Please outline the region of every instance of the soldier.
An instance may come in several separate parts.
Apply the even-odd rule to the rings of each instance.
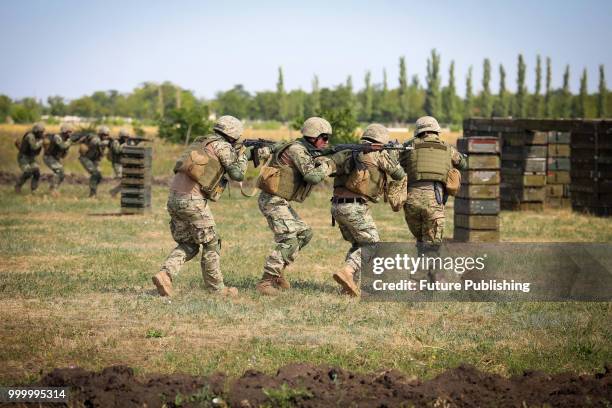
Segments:
[[[290,201],[302,202],[308,197],[313,185],[318,184],[335,171],[335,165],[330,159],[322,157],[314,159],[327,144],[333,129],[327,120],[317,117],[311,117],[305,121],[301,130],[303,138],[276,147],[266,165],[262,168],[258,186],[262,189],[258,201],[259,209],[266,219],[274,235],[276,246],[265,261],[263,276],[255,288],[263,295],[276,295],[279,289],[286,289],[291,287],[282,274],[284,269],[295,260],[298,253],[311,239],[313,235],[311,228],[302,220],[291,206]]]
[[[44,149],[43,162],[51,169],[54,174],[50,182],[50,189],[51,195],[55,196],[59,195],[57,191],[65,176],[62,161],[66,156],[72,143],[70,137],[73,132],[72,126],[68,124],[63,124],[60,129],[60,134],[54,134],[49,136],[43,143]]]
[[[197,138],[181,157],[175,165],[175,175],[171,183],[167,208],[171,217],[170,226],[172,236],[178,245],[165,260],[158,273],[152,278],[161,296],[170,296],[173,292],[172,281],[177,275],[183,264],[196,256],[202,245],[201,269],[206,288],[211,292],[234,297],[237,293],[237,288],[225,286],[220,268],[220,255],[221,243],[208,202],[217,200],[228,182],[227,177],[242,182],[251,150],[245,149],[236,150],[234,146],[243,132],[242,123],[237,118],[230,116],[222,116],[216,122],[213,128],[213,134]]]
[[[448,172],[453,167],[461,170],[467,167],[466,159],[456,148],[447,144],[440,140],[439,136],[441,129],[436,119],[429,116],[419,118],[416,122],[415,136],[413,140],[414,150],[402,154],[400,161],[408,176],[408,189],[407,200],[404,206],[405,220],[411,232],[416,237],[419,253],[437,252],[442,242],[444,225],[444,207],[447,195],[445,190]]]
[[[347,253],[344,268],[339,272],[333,274],[333,278],[342,288],[342,293],[357,297],[361,291],[355,281],[359,281],[361,269],[361,247],[367,244],[379,242],[380,238],[367,201],[376,203],[385,192],[386,178],[390,177],[395,180],[400,180],[405,177],[405,173],[394,154],[386,150],[380,150],[356,155],[346,152],[343,162],[336,160],[338,170],[334,180],[334,191],[332,200],[331,213],[333,218],[338,224],[343,238],[352,244]],[[385,127],[379,124],[371,124],[365,130],[361,138],[361,143],[376,143],[385,144],[389,142],[389,132]],[[358,171],[364,171],[369,175],[356,184],[353,180],[358,178]]]
[[[79,160],[85,169],[90,175],[89,186],[90,188],[89,197],[95,197],[97,193],[97,187],[101,180],[103,179],[98,167],[100,161],[104,154],[104,151],[108,143],[110,132],[109,128],[105,126],[98,127],[97,135],[88,135],[83,142],[79,150],[80,154]]]
[[[122,128],[119,132],[119,137],[110,141],[108,153],[108,158],[111,162],[114,174],[116,179],[120,179],[122,175],[121,155],[123,150],[123,147],[129,138],[129,134],[126,129]],[[117,195],[121,189],[121,183],[120,180],[117,186],[110,190],[110,193],[113,197]]]
[[[41,151],[43,144],[43,140],[45,128],[42,123],[36,123],[29,132],[24,135],[20,142],[16,142],[19,149],[17,160],[22,173],[15,186],[15,192],[19,194],[24,183],[31,177],[31,192],[34,193],[38,186],[40,177],[40,170],[36,158]]]

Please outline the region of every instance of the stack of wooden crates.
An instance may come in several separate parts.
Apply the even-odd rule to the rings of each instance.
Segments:
[[[546,181],[548,132],[543,132],[515,129],[514,131],[502,133],[502,164],[501,205],[502,209],[515,210],[543,210],[546,193]]]
[[[548,151],[546,197],[547,205],[552,208],[571,208],[570,189],[570,132],[550,131],[548,138]]]
[[[457,140],[457,146],[458,150],[468,156],[468,169],[462,172],[462,182],[461,187],[454,202],[454,240],[466,242],[484,242],[499,241],[500,181],[500,145],[498,137],[471,137]]]
[[[141,214],[150,211],[151,207],[152,162],[152,148],[138,145],[124,145],[121,159],[122,169],[121,192],[121,212],[124,214]]]

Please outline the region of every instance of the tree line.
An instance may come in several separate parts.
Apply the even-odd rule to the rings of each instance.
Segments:
[[[561,118],[577,117],[602,118],[612,111],[612,99],[607,89],[603,64],[599,66],[598,92],[589,94],[586,68],[580,74],[580,88],[576,94],[570,91],[570,66],[565,66],[562,84],[556,87],[552,84],[551,59],[538,56],[534,67],[535,87],[531,93],[526,86],[527,67],[522,54],[517,57],[517,76],[514,84],[508,79],[503,65],[493,66],[488,58],[483,60],[483,74],[480,80],[481,90],[477,94],[473,91],[475,82],[471,66],[465,79],[465,95],[457,95],[454,61],[450,61],[446,83],[442,83],[440,54],[433,49],[427,61],[426,76],[422,84],[417,74],[408,79],[405,58],[399,58],[399,76],[394,86],[390,85],[385,69],[382,83],[373,83],[371,72],[365,72],[362,86],[356,90],[351,76],[335,87],[320,87],[318,75],[313,77],[310,91],[285,89],[283,69],[279,67],[276,89],[251,93],[239,84],[228,90],[218,92],[212,100],[197,99],[192,91],[182,89],[169,81],[161,84],[145,82],[129,93],[121,93],[115,90],[101,91],[69,101],[60,96],[50,96],[44,103],[33,98],[12,101],[7,95],[0,95],[0,122],[11,120],[18,123],[29,123],[37,120],[43,115],[60,116],[71,115],[89,118],[128,117],[143,121],[171,121],[177,117],[187,124],[201,116],[205,120],[212,111],[217,115],[230,114],[244,119],[289,122],[313,115],[341,113],[352,120],[363,122],[400,123],[411,122],[425,114],[432,115],[449,124],[458,124],[466,117],[478,116],[482,117],[499,116]],[[496,87],[490,83],[493,69],[498,70],[499,82]]]

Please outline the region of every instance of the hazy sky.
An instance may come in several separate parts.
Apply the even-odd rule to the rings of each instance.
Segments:
[[[57,94],[73,98],[99,90],[116,89],[125,93],[142,82],[169,80],[194,91],[197,96],[208,98],[239,83],[251,91],[275,88],[278,65],[284,68],[286,89],[310,89],[313,74],[319,75],[321,86],[334,86],[352,75],[355,88],[362,88],[365,71],[372,70],[373,82],[381,82],[383,68],[387,69],[390,87],[397,87],[398,58],[405,55],[409,78],[416,73],[424,83],[427,57],[433,47],[441,53],[443,80],[445,84],[449,62],[455,59],[458,90],[463,93],[467,68],[474,64],[474,84],[477,91],[480,87],[483,59],[488,56],[493,64],[492,88],[496,93],[498,85],[498,64],[503,63],[508,73],[507,86],[515,89],[517,53],[523,53],[527,63],[529,88],[533,87],[536,54],[552,57],[554,87],[560,86],[564,64],[571,64],[572,89],[577,90],[582,69],[587,68],[590,90],[596,90],[599,64],[605,64],[608,85],[612,84],[612,1],[367,1],[244,1],[120,1],[0,0],[0,92],[15,98],[30,96],[41,98]]]

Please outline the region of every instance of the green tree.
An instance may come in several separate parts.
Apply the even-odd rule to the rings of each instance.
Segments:
[[[49,106],[49,113],[54,116],[62,116],[66,115],[67,107],[64,98],[60,96],[49,96],[47,99],[47,103]]]
[[[440,63],[440,55],[433,49],[430,57],[427,62],[427,88],[424,108],[427,114],[435,117],[439,116],[441,112],[440,77],[439,67]]]
[[[347,78],[345,86],[346,90],[348,106],[354,116],[357,117],[358,111],[357,107],[357,103],[354,92],[353,87],[352,77],[350,74]]]
[[[501,63],[499,66],[499,74],[500,78],[499,83],[499,91],[497,99],[494,106],[494,116],[500,117],[504,117],[508,116],[509,108],[509,98],[508,93],[506,89],[506,73],[504,68]]]
[[[570,116],[571,106],[570,81],[570,68],[567,64],[563,76],[563,87],[561,91],[560,100],[560,104],[559,112],[561,117],[566,118]]]
[[[532,95],[530,108],[529,113],[531,117],[539,117],[542,115],[541,106],[541,84],[542,80],[541,59],[540,55],[538,55],[536,61],[536,67],[535,72],[536,78],[534,94]]]
[[[283,122],[288,119],[287,114],[288,112],[287,97],[284,85],[284,79],[282,67],[278,67],[278,79],[276,88],[277,92],[278,104],[278,119]]]
[[[94,101],[91,96],[83,96],[83,97],[75,99],[70,102],[68,106],[68,112],[72,115],[88,118],[94,117],[96,113],[97,109],[96,103]]]
[[[407,120],[409,107],[408,100],[408,90],[407,75],[406,70],[405,57],[401,56],[399,64],[399,93],[400,115],[400,119],[403,121]]]
[[[212,122],[208,121],[209,112],[208,107],[202,105],[198,105],[190,108],[185,107],[177,108],[173,108],[165,111],[165,115],[158,121],[158,133],[159,137],[175,143],[183,143],[186,145],[196,137],[206,135],[212,131]]]
[[[607,109],[607,89],[604,70],[604,65],[599,65],[599,82],[597,102],[597,118],[605,118]],[[1,115],[0,118],[1,121]]]
[[[425,97],[425,93],[420,84],[418,76],[415,73],[412,77],[408,92],[408,101],[409,99],[408,108],[408,120],[415,120],[419,117],[424,115],[424,111],[423,109]]]
[[[6,95],[2,94],[0,94],[0,123],[4,123],[10,115],[12,102],[11,98]]]
[[[257,118],[267,120],[275,120],[278,116],[278,107],[277,93],[272,91],[261,91],[256,93],[251,104],[250,103],[251,109],[249,116],[253,118]]]
[[[306,94],[303,90],[299,89],[297,90],[293,90],[287,95],[288,107],[288,117],[293,119],[298,118],[304,118],[305,108]]]
[[[485,117],[490,117],[492,114],[492,99],[490,87],[491,71],[491,65],[490,60],[486,58],[483,64],[483,70],[482,87],[483,87],[480,100],[480,116]]]
[[[331,144],[348,143],[353,143],[357,142],[357,137],[355,136],[355,132],[359,124],[354,115],[348,107],[342,107],[338,108],[323,108],[321,116],[328,120],[332,126],[333,132],[331,140],[330,139]]]
[[[473,116],[473,97],[472,74],[472,68],[470,65],[466,79],[466,87],[464,103],[464,113],[463,118],[469,118]]]
[[[25,98],[21,100],[12,104],[11,106],[10,115],[13,120],[17,123],[31,123],[40,120],[41,115],[42,111],[42,106],[33,98]]]
[[[585,118],[587,115],[586,109],[588,94],[587,73],[586,68],[583,71],[580,81],[580,87],[579,94],[576,100],[576,104],[574,112],[574,116],[580,118]]]
[[[373,94],[373,90],[371,82],[371,72],[367,71],[365,75],[365,86],[363,94],[363,107],[361,119],[364,121],[368,122],[372,120],[373,100],[374,96]]]
[[[551,97],[552,99],[551,89],[552,83],[551,85],[552,80],[551,65],[551,59],[547,56],[546,63],[546,85],[544,101],[544,117],[549,118],[552,116],[552,104]]]
[[[519,54],[518,58],[517,75],[517,90],[515,100],[515,107],[513,112],[513,116],[522,118],[526,116],[527,110],[526,101],[527,95],[527,91],[525,83],[526,77],[526,66],[522,54]]]
[[[244,89],[243,85],[237,84],[231,90],[217,93],[216,101],[217,111],[217,115],[231,115],[241,119],[247,118],[250,111],[251,95]]]
[[[311,115],[319,115],[321,108],[320,100],[320,96],[319,79],[317,75],[315,75],[312,81],[311,106]]]
[[[454,61],[451,61],[449,68],[449,81],[447,87],[445,87],[442,93],[442,102],[445,120],[449,123],[458,123],[460,120],[460,115],[457,109],[457,100],[455,80],[454,67]]]

